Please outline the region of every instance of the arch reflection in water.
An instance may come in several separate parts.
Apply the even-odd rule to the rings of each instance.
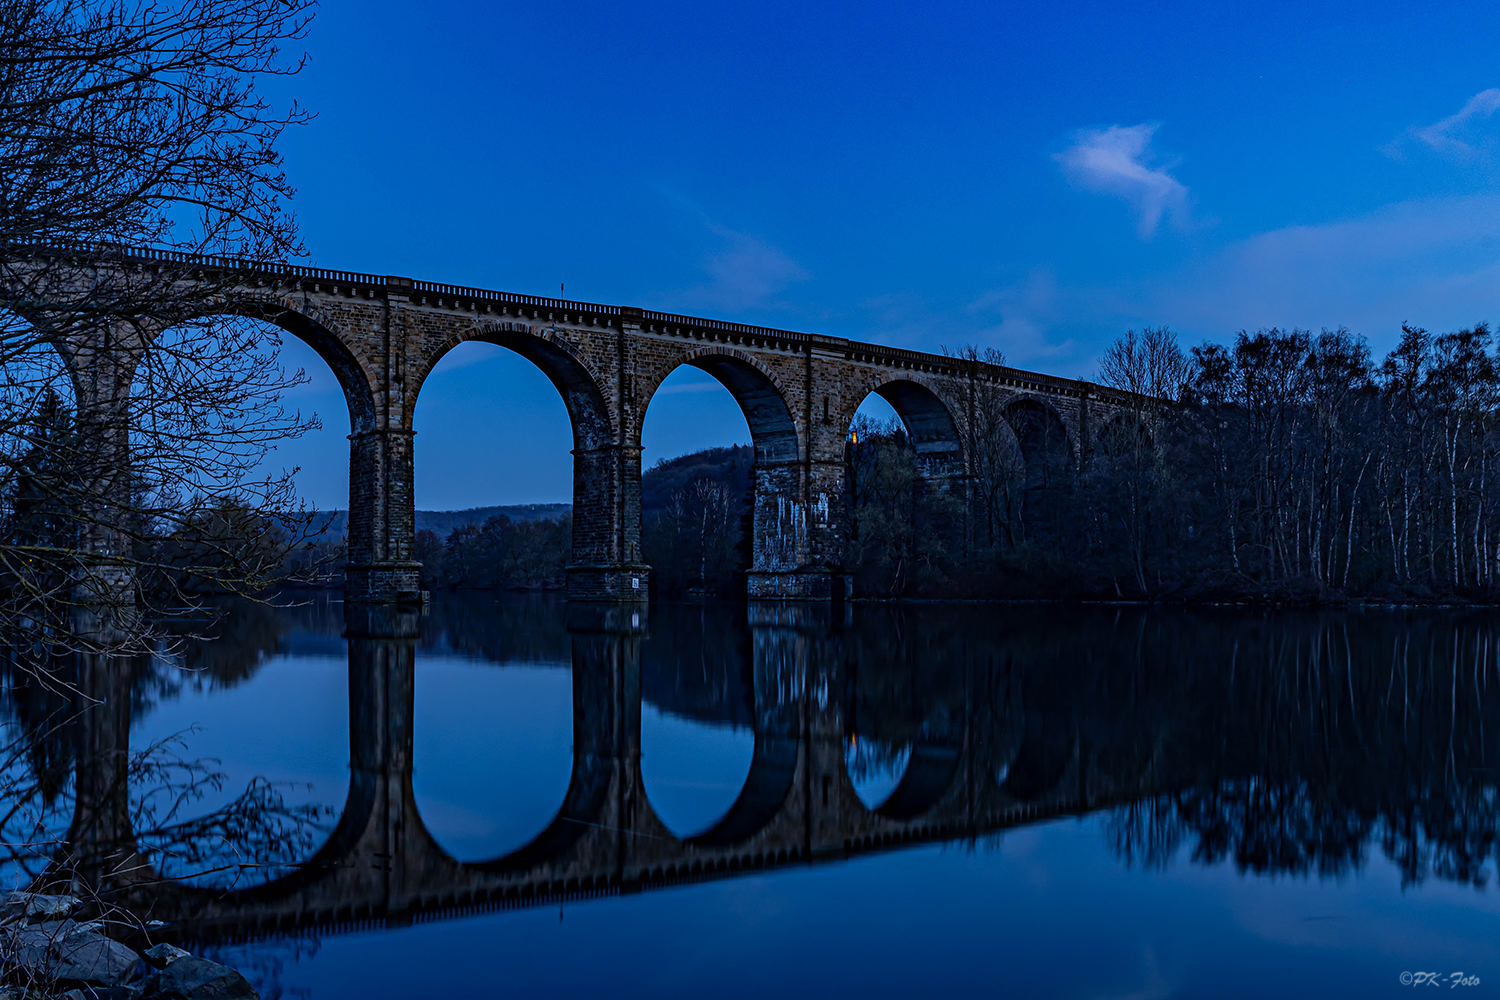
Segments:
[[[642,781],[657,816],[677,836],[685,838],[705,832],[730,810],[749,774],[755,748],[755,736],[750,730],[725,723],[705,722],[674,715],[645,704],[642,708]]]
[[[347,797],[349,729],[348,648],[326,606],[280,616],[264,605],[236,604],[216,628],[223,641],[189,642],[180,658],[153,661],[135,683],[135,710],[129,744],[134,762],[130,792],[138,844],[162,875],[210,885],[247,885],[270,880],[313,855],[332,827]],[[257,813],[263,818],[285,810],[292,824],[266,827],[252,846],[258,856],[244,857],[246,846],[224,844],[221,852],[180,843],[182,834],[201,828],[206,846],[217,823]]]
[[[445,851],[459,861],[483,861],[501,857],[526,845],[550,824],[565,799],[572,768],[572,674],[568,661],[494,661],[417,652],[414,705],[413,791],[423,824]]]
[[[893,745],[883,740],[868,738],[861,739],[858,734],[851,734],[846,745],[845,764],[852,785],[861,802],[869,809],[877,810],[892,796],[905,773],[911,756],[910,744]]]
[[[655,612],[652,635],[642,652],[641,773],[643,786],[653,812],[672,833],[683,839],[707,832],[732,809],[746,783],[757,751],[748,643],[742,617],[733,606],[666,607]]]

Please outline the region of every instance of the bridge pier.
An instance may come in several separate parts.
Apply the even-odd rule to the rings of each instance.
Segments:
[[[349,563],[345,570],[345,600],[358,603],[392,603],[419,599],[420,564],[413,559],[415,539],[413,432],[397,427],[379,427],[350,433],[350,501],[347,537]]]
[[[843,548],[847,533],[844,493],[844,464],[841,452],[837,457],[775,464],[758,461],[755,470],[752,564],[747,576],[747,596],[752,600],[842,601],[852,593],[852,580],[843,570]]]
[[[962,454],[956,451],[942,452],[921,452],[917,452],[918,479],[915,485],[913,511],[915,535],[919,538],[926,536],[935,540],[943,551],[935,554],[951,558],[964,554],[968,533],[967,525],[970,507],[969,482]]]
[[[572,560],[567,569],[567,590],[569,601],[628,603],[647,601],[650,567],[644,563],[641,548],[641,447],[610,444],[590,449],[575,449]]]
[[[67,510],[77,527],[80,563],[73,573],[73,625],[75,633],[105,646],[119,642],[133,631],[136,612],[136,572],[129,562],[130,538],[122,526],[129,522],[131,387],[143,350],[144,327],[117,321],[67,332],[53,340],[72,378],[76,415],[72,436],[77,443],[51,459],[70,465],[74,483],[65,485],[40,479],[40,495],[29,498],[44,510]],[[43,546],[72,544],[67,538],[37,537],[32,541]]]

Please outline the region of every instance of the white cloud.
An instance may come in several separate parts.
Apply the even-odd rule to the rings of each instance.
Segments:
[[[1441,155],[1458,160],[1472,159],[1478,155],[1485,138],[1479,133],[1479,126],[1500,110],[1500,89],[1492,88],[1480,92],[1469,99],[1459,112],[1431,125],[1409,130],[1409,135],[1426,145]],[[1399,144],[1393,144],[1386,152],[1399,156]]]
[[[802,266],[781,250],[757,238],[710,223],[709,230],[723,242],[722,248],[708,255],[702,266],[711,279],[709,283],[687,292],[687,296],[697,307],[738,310],[771,304],[775,297],[791,285],[808,279],[810,275]]]
[[[1154,233],[1164,214],[1171,214],[1177,222],[1185,221],[1188,203],[1188,189],[1168,172],[1167,167],[1150,167],[1151,144],[1157,125],[1142,124],[1128,127],[1114,125],[1104,129],[1085,129],[1077,132],[1073,146],[1054,156],[1067,177],[1076,184],[1088,190],[1117,196],[1132,204],[1139,216],[1139,232],[1143,239]]]

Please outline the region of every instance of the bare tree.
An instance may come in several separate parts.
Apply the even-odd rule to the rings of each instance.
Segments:
[[[1191,381],[1192,367],[1170,330],[1164,327],[1144,327],[1139,336],[1132,329],[1111,344],[1100,359],[1099,382],[1144,397],[1167,400],[1177,400]]]
[[[68,634],[63,621],[83,609],[103,616],[107,641],[142,641],[138,592],[148,580],[180,597],[202,589],[251,589],[270,580],[277,560],[268,538],[294,545],[309,525],[296,503],[290,474],[263,476],[256,469],[275,444],[314,425],[279,405],[281,394],[304,376],[283,371],[264,327],[239,317],[253,313],[232,275],[203,265],[203,255],[228,255],[259,264],[301,254],[276,142],[284,129],[308,117],[296,106],[277,112],[255,90],[260,77],[297,72],[301,59],[284,60],[279,47],[304,36],[312,0],[0,0],[0,351],[0,491],[6,529],[0,544],[0,626],[44,623],[49,637]],[[154,247],[152,266],[142,266],[123,247]]]
[[[953,350],[944,347],[943,353],[957,362],[960,374],[949,380],[950,396],[960,402],[952,414],[964,448],[968,469],[972,514],[971,545],[986,552],[1015,545],[1024,537],[1023,512],[1027,470],[1006,409],[1014,399],[993,376],[990,367],[1005,367],[1006,359],[997,348],[965,345]]]

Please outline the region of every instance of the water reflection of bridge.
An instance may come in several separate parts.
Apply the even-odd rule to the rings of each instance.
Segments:
[[[698,835],[680,839],[656,816],[643,781],[640,762],[642,648],[648,627],[638,611],[611,609],[571,630],[573,717],[572,773],[563,804],[550,825],[521,849],[479,864],[456,861],[426,829],[412,788],[413,702],[418,618],[350,606],[367,617],[349,627],[350,782],[346,802],[331,836],[308,862],[266,884],[228,891],[173,884],[152,886],[141,899],[152,915],[201,940],[410,922],[499,907],[515,907],[623,893],[851,856],[908,844],[959,839],[1088,808],[1109,790],[1099,787],[1075,750],[1059,760],[1055,740],[1041,747],[1028,740],[1022,718],[973,720],[946,708],[913,731],[904,775],[883,804],[871,809],[859,798],[846,766],[846,746],[851,730],[841,633],[827,622],[828,609],[804,606],[752,607],[749,640],[754,746],[752,762],[737,799],[719,821]],[[981,690],[995,678],[975,676],[956,694],[990,714],[1008,701],[1005,690]],[[103,796],[80,796],[79,807],[97,809]],[[74,828],[99,827],[95,816]]]
[[[645,890],[934,842],[971,839],[1019,825],[1116,805],[1145,805],[1139,829],[1120,828],[1120,851],[1143,858],[1194,835],[1199,857],[1227,857],[1253,870],[1338,872],[1356,864],[1376,834],[1405,874],[1482,881],[1499,836],[1492,762],[1500,753],[1500,684],[1495,683],[1492,626],[1480,621],[1370,619],[1306,616],[1277,623],[1061,609],[985,614],[965,625],[943,610],[845,628],[817,606],[753,605],[736,632],[705,624],[700,642],[684,622],[671,622],[648,648],[643,614],[615,607],[548,640],[571,651],[573,714],[572,774],[562,806],[542,833],[516,851],[477,863],[456,860],[425,827],[412,789],[413,705],[418,620],[413,616],[349,621],[350,784],[339,822],[314,857],[280,878],[229,892],[177,884],[139,887],[138,904],[185,936],[214,940],[386,924]],[[654,683],[687,675],[678,665],[710,663],[697,692],[679,691],[684,706],[750,716],[755,736],[753,759],[736,801],[716,823],[695,837],[678,837],[656,816],[640,770],[644,650],[659,658],[665,647],[672,661]],[[131,839],[124,808],[104,792],[128,726],[128,697],[107,698],[81,738],[76,831],[117,829],[116,837],[93,836],[108,851]],[[846,740],[854,732],[911,748],[903,774],[887,800],[872,809],[857,794],[846,763]],[[103,670],[93,682],[102,696],[118,676]]]

